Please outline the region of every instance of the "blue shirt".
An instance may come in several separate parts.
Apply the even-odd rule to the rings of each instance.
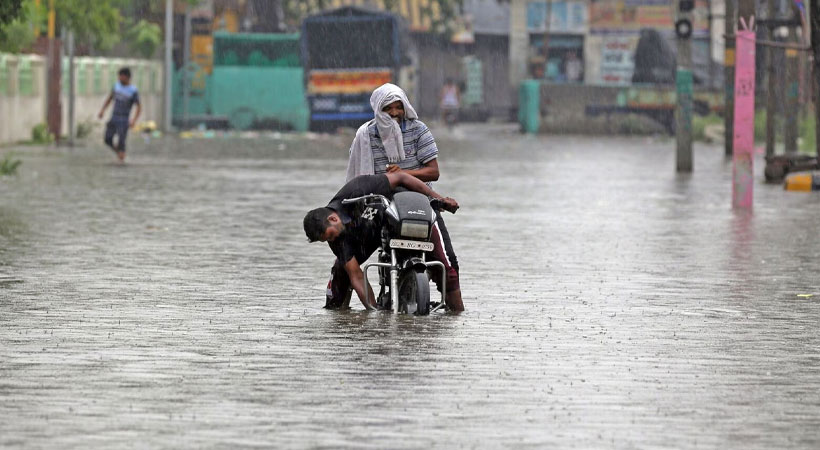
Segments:
[[[132,84],[124,85],[117,81],[112,90],[112,95],[114,99],[114,105],[111,118],[112,121],[129,121],[130,114],[133,104],[140,104],[139,95],[136,87]]]

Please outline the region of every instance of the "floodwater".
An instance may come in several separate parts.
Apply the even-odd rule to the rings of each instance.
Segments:
[[[358,302],[350,312],[322,310],[331,254],[325,244],[307,244],[300,223],[306,210],[324,204],[342,183],[350,136],[280,136],[251,139],[142,140],[132,135],[127,166],[113,165],[114,155],[95,144],[72,150],[21,150],[20,175],[0,180],[0,448],[245,448],[249,447],[374,448],[818,448],[820,444],[820,264],[820,195],[790,193],[775,185],[756,184],[754,214],[738,213],[729,208],[731,167],[718,146],[697,145],[693,175],[675,175],[673,141],[647,138],[525,137],[504,126],[463,126],[454,133],[438,132],[442,178],[435,189],[460,200],[462,209],[446,218],[461,264],[465,313],[420,318],[363,312]]]

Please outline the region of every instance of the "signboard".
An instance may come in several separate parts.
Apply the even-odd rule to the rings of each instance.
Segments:
[[[527,28],[530,33],[586,33],[588,18],[588,9],[585,1],[573,0],[561,0],[552,2],[542,1],[537,1],[529,2],[527,6]]]
[[[589,5],[589,24],[590,32],[598,34],[619,33],[637,33],[643,28],[653,28],[665,33],[673,33],[676,10],[676,2],[667,0],[592,0]],[[708,18],[709,6],[707,0],[695,0],[693,35],[704,37],[708,36],[709,30]]]
[[[636,44],[636,39],[631,37],[617,36],[608,36],[603,40],[601,49],[600,70],[600,82],[604,84],[631,84],[632,77],[634,69],[634,55]]]
[[[353,94],[370,93],[375,89],[383,84],[388,83],[392,81],[391,71],[387,69],[369,71],[359,70],[314,70],[309,73],[307,89],[308,94]]]

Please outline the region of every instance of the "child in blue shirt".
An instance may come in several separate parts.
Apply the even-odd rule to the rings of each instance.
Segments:
[[[130,84],[131,76],[131,72],[129,68],[126,67],[119,69],[118,76],[119,81],[115,84],[100,111],[98,117],[102,119],[105,111],[109,104],[114,100],[114,105],[110,120],[107,122],[105,131],[104,142],[115,151],[120,162],[124,162],[125,156],[125,142],[128,129],[134,126],[141,112],[141,107],[138,92],[136,87]],[[130,118],[130,112],[134,104],[136,104],[136,112],[132,120]],[[113,140],[115,135],[119,136],[116,147]]]

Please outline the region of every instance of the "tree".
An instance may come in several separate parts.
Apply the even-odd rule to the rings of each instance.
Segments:
[[[0,4],[0,26],[7,24],[18,18],[20,16],[22,9],[22,0],[3,0]]]
[[[68,28],[74,32],[77,39],[92,44],[96,48],[105,50],[110,48],[119,41],[122,18],[120,14],[119,7],[125,4],[125,0],[60,0],[54,3],[59,24]]]
[[[148,22],[142,19],[131,27],[126,34],[127,40],[131,49],[145,58],[150,58],[155,54],[156,50],[160,45],[162,41],[162,29],[156,24]]]
[[[32,30],[33,24],[44,25],[46,18],[46,14],[43,7],[38,8],[33,0],[11,0],[8,4],[4,2],[0,4],[0,47],[0,51],[11,53],[18,53],[33,43],[35,39],[35,35]],[[19,7],[12,12],[10,5],[15,2]]]

